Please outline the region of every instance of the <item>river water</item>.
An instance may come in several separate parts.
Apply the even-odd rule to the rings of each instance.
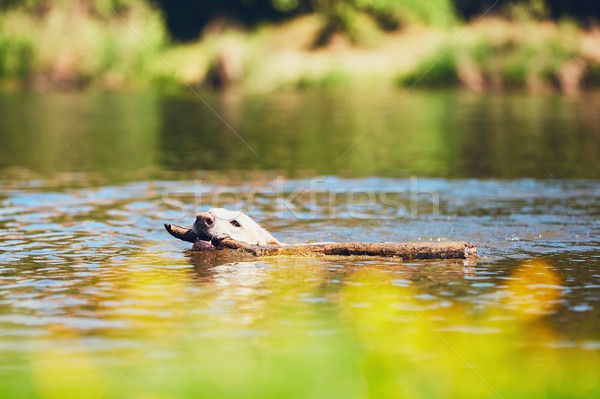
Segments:
[[[172,94],[0,94],[0,388],[10,397],[590,397],[600,395],[600,94],[590,93],[577,97],[500,94],[483,96],[460,92],[304,92],[263,95],[228,93]],[[190,225],[196,212],[218,205],[245,211],[284,242],[337,241],[472,241],[479,249],[477,261],[403,262],[395,259],[350,257],[256,258],[227,253],[189,253],[189,244],[173,239],[163,230],[163,223]]]

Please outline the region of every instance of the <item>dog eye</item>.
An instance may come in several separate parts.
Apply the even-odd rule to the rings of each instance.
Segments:
[[[240,223],[236,220],[232,220],[230,223],[234,226],[237,227],[241,227]]]

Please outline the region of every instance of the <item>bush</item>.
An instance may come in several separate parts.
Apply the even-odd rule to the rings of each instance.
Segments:
[[[546,90],[552,87],[559,87],[563,90],[574,90],[580,83],[580,49],[581,31],[568,22],[544,26],[538,23],[517,24],[505,21],[500,22],[496,21],[484,21],[476,40],[454,42],[442,47],[425,62],[398,80],[403,85],[418,83],[423,86],[442,86],[462,84],[475,90],[513,88],[525,88],[532,91]]]
[[[459,79],[457,61],[455,53],[445,48],[439,53],[433,55],[434,56],[419,64],[419,66],[410,73],[399,77],[397,81],[401,86],[417,86],[432,87],[451,86],[459,84]]]
[[[317,45],[326,44],[331,36],[338,33],[347,35],[353,43],[367,42],[373,37],[376,26],[379,30],[387,31],[394,30],[405,24],[419,23],[437,26],[446,26],[456,21],[454,10],[450,0],[441,0],[436,2],[416,0],[334,0],[326,2],[319,3],[315,11],[323,16],[325,20],[324,26],[316,42]]]
[[[0,37],[0,79],[9,80],[13,80],[19,82],[24,82],[29,74],[33,65],[33,46],[31,42],[19,38],[15,39],[4,37]]]
[[[0,80],[5,82],[17,80],[22,83],[29,81],[39,85],[64,88],[94,85],[111,88],[144,84],[159,74],[169,73],[162,69],[155,55],[167,45],[167,35],[159,12],[149,7],[144,0],[124,0],[77,2],[61,0],[51,3],[33,0],[27,6],[14,6],[3,12],[0,27]]]

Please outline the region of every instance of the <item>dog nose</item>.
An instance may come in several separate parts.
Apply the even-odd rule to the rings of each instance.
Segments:
[[[215,221],[215,216],[210,213],[206,212],[202,212],[198,214],[197,213],[196,220],[200,222],[206,226],[211,226]]]

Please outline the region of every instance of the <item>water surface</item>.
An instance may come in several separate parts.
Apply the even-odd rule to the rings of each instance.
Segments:
[[[194,96],[79,94],[4,94],[0,96],[0,205],[0,386],[11,397],[130,397],[134,396],[183,397],[592,397],[600,393],[600,221],[600,121],[598,96],[592,93],[581,98],[533,97],[509,94],[482,97],[458,92],[412,93],[390,108],[400,93],[357,94],[310,92],[267,96],[201,93],[216,114]],[[480,257],[476,262],[449,261],[403,262],[397,259],[324,257],[304,258],[285,257],[257,259],[233,253],[186,253],[189,244],[172,239],[162,228],[162,223],[190,224],[195,213],[214,205],[243,209],[283,241],[472,241],[478,245]]]

